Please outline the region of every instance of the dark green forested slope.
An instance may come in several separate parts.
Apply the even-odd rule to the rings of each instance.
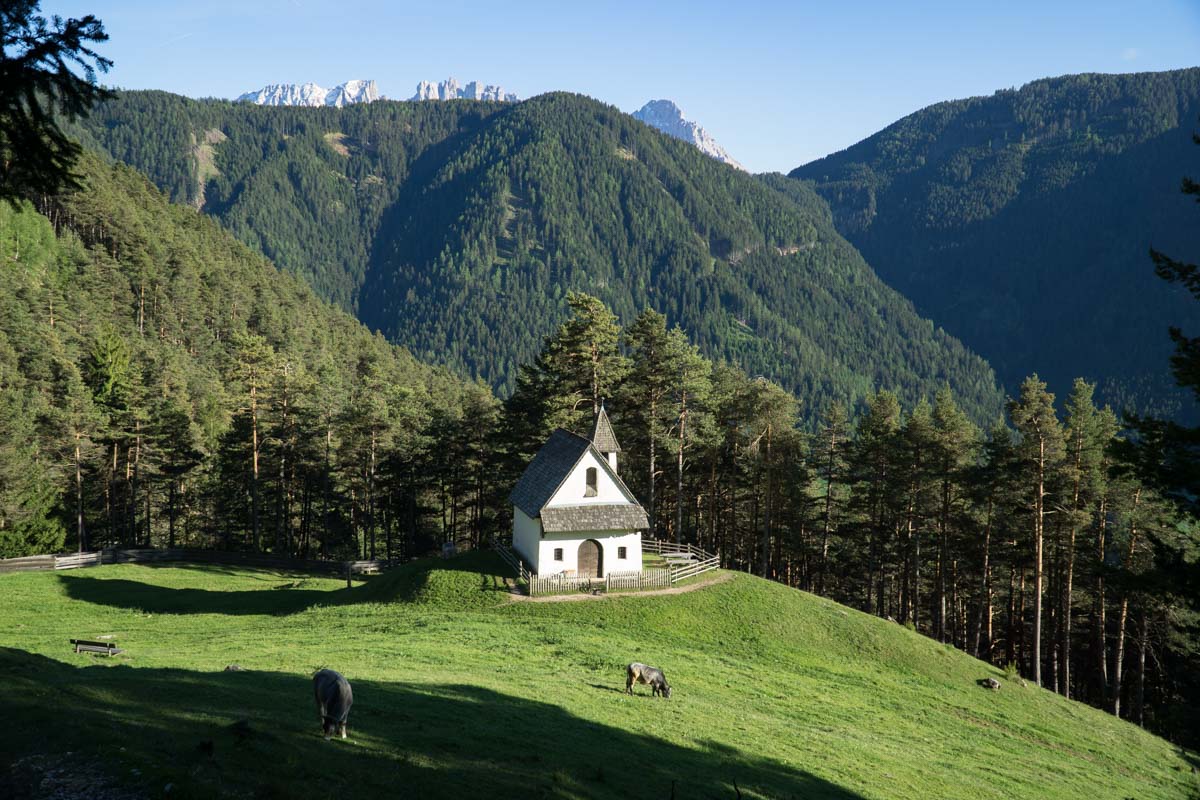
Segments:
[[[1174,390],[1166,365],[1172,348],[1165,331],[1169,323],[1195,327],[1200,318],[1186,294],[1156,279],[1146,253],[1150,246],[1180,254],[1200,251],[1200,228],[1178,190],[1180,178],[1196,165],[1191,135],[1200,114],[1200,68],[1171,72],[1122,75],[1079,75],[1036,81],[1014,91],[934,105],[905,118],[851,148],[794,170],[790,176],[810,181],[833,208],[835,222],[885,280],[914,301],[916,307],[987,358],[1009,388],[1035,370],[1063,395],[1076,375],[1098,381],[1106,401],[1169,413],[1179,413],[1183,396]]]
[[[246,546],[252,538],[295,552],[354,552],[355,501],[361,507],[376,449],[403,438],[418,439],[436,404],[440,414],[456,408],[469,396],[485,406],[491,400],[485,388],[468,386],[444,369],[428,367],[319,298],[302,281],[277,269],[201,213],[169,203],[143,176],[123,165],[106,166],[89,156],[80,165],[87,189],[16,210],[0,203],[0,557],[57,551],[68,535],[76,546],[77,513],[85,518],[84,546],[151,543],[151,531],[167,532],[175,543]],[[296,515],[306,520],[296,542],[289,522],[284,543],[282,519]],[[389,416],[377,422],[379,405]]]
[[[225,226],[280,265],[301,275],[323,296],[353,312],[369,259],[371,244],[383,211],[394,201],[415,160],[432,145],[444,143],[473,130],[502,103],[375,103],[336,108],[264,107],[220,101],[197,101],[161,91],[122,92],[116,100],[96,106],[90,118],[70,129],[81,141],[141,170],[176,203],[190,203],[219,218]]]
[[[197,202],[241,237],[422,358],[448,363],[507,392],[514,386],[519,363],[530,360],[564,313],[566,291],[577,288],[600,297],[626,321],[650,305],[685,327],[706,353],[778,380],[799,394],[810,417],[832,396],[857,402],[879,387],[895,388],[909,402],[948,381],[975,418],[992,418],[1001,400],[988,365],[915,313],[908,302],[884,285],[832,225],[825,202],[805,187],[783,192],[729,168],[601,103],[569,94],[546,95],[518,105],[377,103],[343,109],[264,108],[133,92],[99,109],[83,133],[85,140],[144,170],[176,199]]]

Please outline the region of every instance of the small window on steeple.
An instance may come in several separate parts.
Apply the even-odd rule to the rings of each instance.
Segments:
[[[585,497],[593,497],[597,496],[597,469],[594,467],[588,467],[586,470],[586,480]]]

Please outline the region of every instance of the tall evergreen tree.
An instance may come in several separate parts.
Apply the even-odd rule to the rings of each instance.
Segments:
[[[845,408],[840,401],[834,401],[826,409],[822,417],[813,459],[817,464],[817,473],[823,485],[821,521],[822,526],[816,592],[825,593],[829,570],[829,556],[831,540],[834,535],[839,503],[837,497],[838,486],[844,478],[845,454],[847,447],[848,416]]]
[[[1010,402],[1009,411],[1013,423],[1020,435],[1019,456],[1024,464],[1027,507],[1030,514],[1034,559],[1034,618],[1032,667],[1034,681],[1042,686],[1042,651],[1044,579],[1044,553],[1046,518],[1048,513],[1047,498],[1061,460],[1063,443],[1062,430],[1054,408],[1054,396],[1046,391],[1046,384],[1033,375],[1022,383],[1019,399]]]

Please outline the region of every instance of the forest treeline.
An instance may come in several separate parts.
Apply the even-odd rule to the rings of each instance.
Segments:
[[[724,165],[612,108],[582,96],[556,93],[517,104],[376,102],[336,109],[259,106],[187,99],[162,92],[122,92],[71,129],[87,144],[144,172],[176,202],[192,202],[285,270],[302,276],[320,293],[425,360],[485,381],[504,397],[514,391],[521,364],[532,360],[565,311],[565,295],[574,289],[600,298],[625,321],[651,306],[685,329],[705,354],[775,380],[798,394],[821,402],[838,397],[859,408],[874,386],[889,386],[911,403],[931,384],[948,380],[974,419],[989,419],[1004,401],[989,365],[928,320],[881,280],[833,227],[828,206],[811,188],[794,181],[763,182]]]
[[[1200,115],[1200,67],[1166,72],[1115,75],[1087,74],[1044,79],[986,96],[938,103],[911,114],[849,148],[793,170],[789,175],[814,188],[830,203],[836,228],[856,246],[881,277],[991,364],[1010,393],[1030,371],[1037,371],[1057,394],[1066,395],[1077,375],[1096,383],[1098,396],[1115,407],[1184,418],[1197,413],[1192,397],[1176,388],[1167,367],[1170,348],[1163,322],[1200,324],[1198,309],[1184,294],[1141,269],[1148,247],[1194,253],[1200,246],[1200,230],[1178,197],[1178,166],[1193,159],[1191,133]]]
[[[447,541],[474,548],[510,531],[509,489],[550,431],[559,425],[585,432],[598,403],[605,402],[624,449],[622,474],[648,509],[654,535],[718,551],[726,568],[745,569],[886,617],[1061,691],[1177,737],[1187,736],[1198,693],[1194,617],[1158,576],[1189,532],[1162,497],[1133,477],[1113,411],[1095,405],[1092,386],[1080,380],[1060,403],[1033,377],[986,431],[973,424],[948,386],[908,406],[886,389],[873,393],[860,414],[837,401],[820,406],[811,432],[802,423],[805,402],[773,381],[705,357],[686,332],[647,309],[625,324],[597,297],[568,294],[569,314],[520,373],[512,397],[502,404],[485,386],[462,381],[374,335],[193,210],[171,205],[135,171],[82,161],[88,189],[0,212],[0,556],[107,546],[195,546],[327,558],[421,556]]]
[[[171,205],[138,172],[86,158],[79,165],[88,190],[40,199],[18,211],[0,207],[0,244],[3,248],[0,292],[0,557],[78,547],[188,545],[331,557],[408,555],[383,534],[401,522],[376,510],[380,470],[397,470],[387,484],[408,532],[404,545],[425,552],[442,538],[427,523],[427,437],[440,436],[437,457],[454,460],[454,480],[478,479],[466,468],[473,443],[465,430],[494,414],[498,404],[487,387],[465,382],[443,369],[429,367],[318,299],[302,281],[277,271],[267,260],[235,240],[214,221],[184,207]],[[415,461],[402,463],[383,457],[402,445]],[[452,438],[462,443],[462,454],[444,450]]]

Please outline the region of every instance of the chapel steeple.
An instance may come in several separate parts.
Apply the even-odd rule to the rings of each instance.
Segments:
[[[617,455],[621,449],[605,410],[604,403],[603,400],[595,417],[589,438],[598,451],[604,454],[613,470],[617,471]]]

